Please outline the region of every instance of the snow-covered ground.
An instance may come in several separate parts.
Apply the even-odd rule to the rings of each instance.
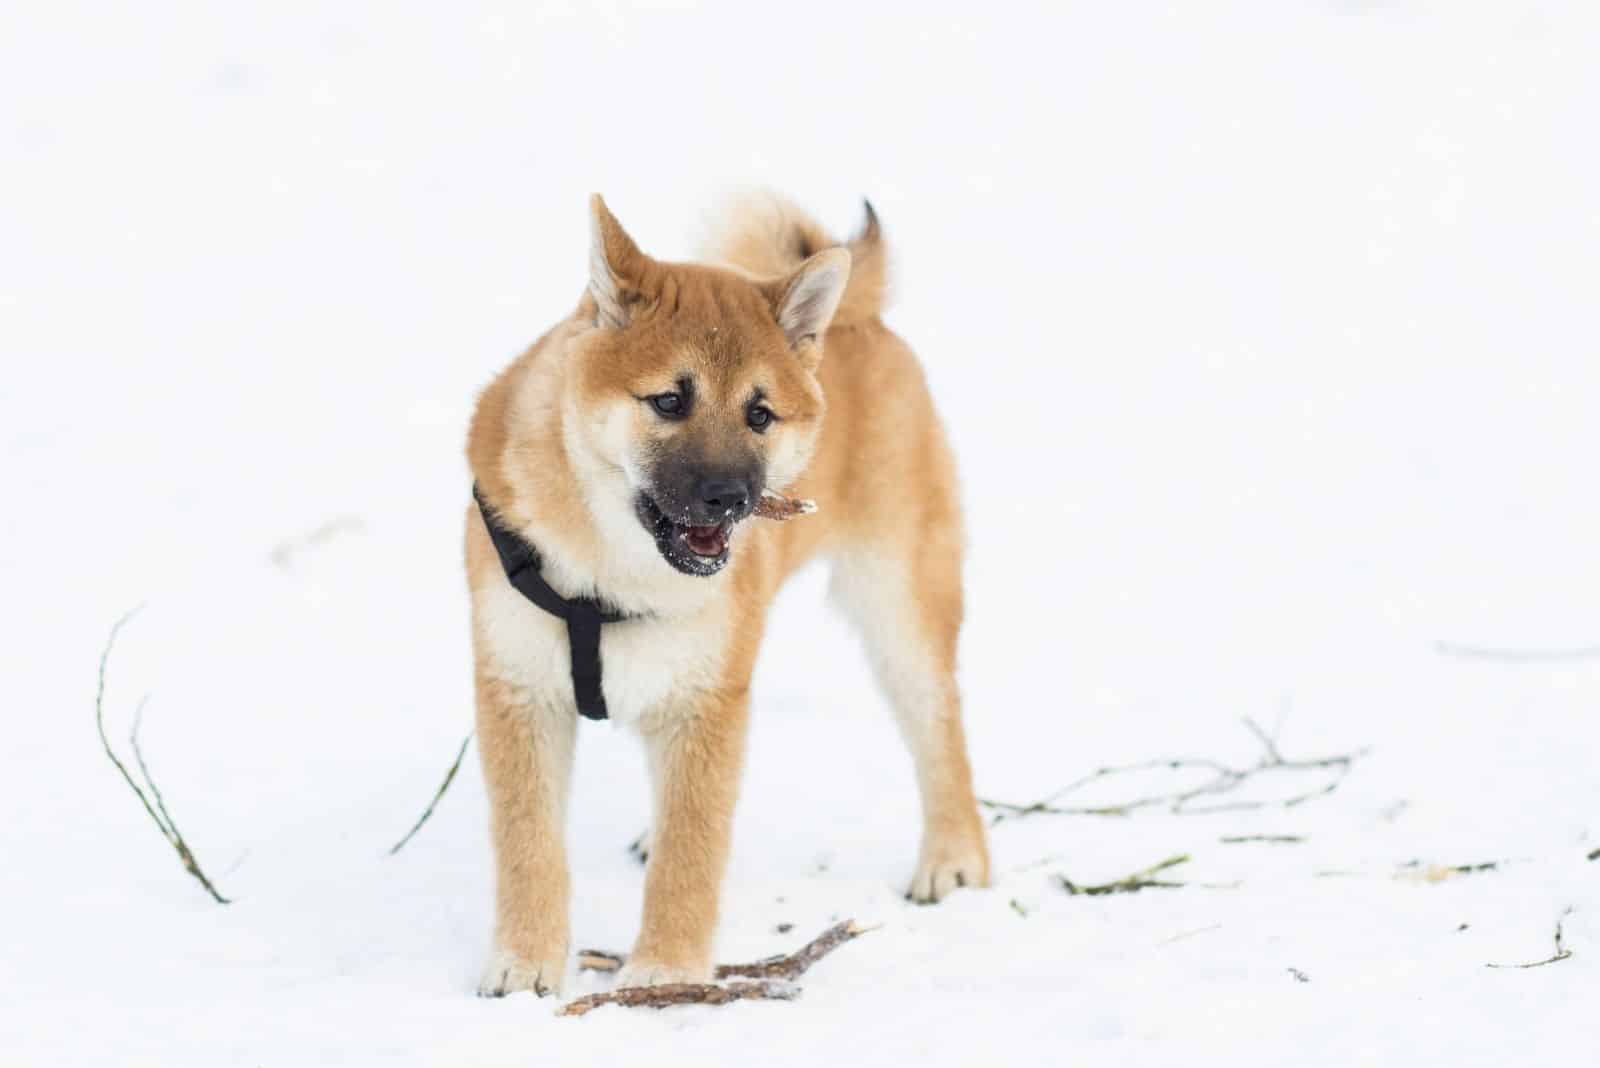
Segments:
[[[958,1064],[1008,1053],[1022,1063],[1584,1064],[1600,1029],[1600,658],[1488,659],[1441,653],[1435,642],[1525,653],[1600,646],[1600,341],[1599,13],[1593,4],[1265,0],[1222,4],[880,5],[262,5],[12,5],[0,19],[0,485],[5,817],[0,823],[0,1062],[7,1065],[598,1064],[629,1058]],[[1098,767],[1174,756],[1254,762],[1253,716],[1292,760],[1371,748],[1334,793],[1299,805],[1205,815],[1029,816],[993,828],[997,886],[924,909],[901,901],[918,827],[909,767],[851,636],[824,606],[822,572],[802,574],[782,601],[756,677],[756,719],[718,950],[725,961],[790,949],[838,916],[882,926],[815,967],[798,1002],[554,1017],[552,1001],[471,996],[491,922],[485,801],[474,755],[414,842],[384,855],[422,810],[471,723],[465,603],[458,563],[465,423],[476,388],[577,298],[584,274],[584,195],[598,189],[649,250],[688,256],[699,217],[729,184],[782,187],[844,231],[871,194],[899,257],[894,324],[920,348],[958,445],[972,519],[964,682],[980,793],[1025,802]],[[624,733],[584,725],[571,827],[578,943],[626,949],[643,877],[624,849],[646,820],[640,754]],[[219,908],[191,881],[98,748],[92,717],[96,661],[112,621],[141,601],[110,663],[107,715],[119,746],[145,693],[144,748],[175,818],[232,905]],[[1181,853],[1180,889],[1069,897],[1055,877],[1100,884]],[[1116,802],[1171,783],[1104,781],[1078,799]],[[1571,958],[1531,969],[1489,969],[1550,958],[1559,917]],[[1266,797],[1325,780],[1277,775]]]

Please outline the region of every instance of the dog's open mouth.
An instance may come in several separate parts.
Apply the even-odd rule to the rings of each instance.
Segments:
[[[735,524],[731,517],[713,525],[694,525],[678,522],[667,516],[648,495],[642,493],[637,497],[636,510],[643,525],[650,531],[663,558],[677,570],[694,576],[708,576],[721,570],[729,560],[731,535]]]
[[[702,557],[712,557],[719,556],[727,550],[731,524],[725,522],[710,526],[690,526],[682,528],[681,536],[691,551]]]

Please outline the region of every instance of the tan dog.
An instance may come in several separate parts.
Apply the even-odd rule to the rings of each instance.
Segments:
[[[924,817],[921,851],[908,896],[930,903],[959,886],[987,886],[990,865],[965,748],[954,662],[962,613],[962,534],[954,464],[913,352],[879,320],[886,259],[875,215],[849,246],[838,246],[792,208],[776,200],[746,203],[731,214],[713,257],[726,266],[661,263],[644,255],[595,196],[588,290],[576,310],[505,370],[482,394],[470,431],[469,462],[490,515],[538,550],[544,582],[565,597],[592,597],[633,617],[601,627],[604,697],[611,716],[642,734],[653,784],[654,819],[641,931],[620,985],[707,980],[746,732],[751,674],[769,605],[786,576],[819,553],[833,560],[835,590],[860,627],[914,760]],[[566,625],[512,588],[477,507],[467,514],[466,557],[472,599],[479,745],[490,796],[498,881],[494,946],[479,992],[558,991],[569,955],[569,881],[562,831],[578,720]],[[820,511],[785,523],[747,517],[764,489],[816,499]]]

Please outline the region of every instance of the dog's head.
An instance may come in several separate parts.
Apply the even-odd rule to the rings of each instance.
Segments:
[[[576,431],[568,446],[588,453],[589,494],[627,494],[626,503],[668,564],[683,574],[714,575],[729,562],[733,530],[749,515],[764,488],[780,489],[804,469],[817,443],[824,406],[816,374],[821,358],[821,342],[849,279],[850,253],[839,247],[817,252],[783,278],[761,280],[713,266],[663,263],[642,253],[597,195],[591,201],[590,281],[580,315],[592,315],[594,326],[573,347],[565,414]]]

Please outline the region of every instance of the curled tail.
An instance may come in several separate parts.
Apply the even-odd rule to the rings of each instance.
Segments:
[[[879,317],[887,296],[887,256],[880,223],[870,202],[864,201],[865,217],[859,232],[845,243],[832,239],[821,226],[790,201],[771,192],[737,198],[718,216],[704,245],[704,255],[710,260],[725,263],[757,276],[767,278],[785,275],[818,251],[841,245],[851,253],[851,271],[845,292],[833,319],[834,325],[850,325]]]

